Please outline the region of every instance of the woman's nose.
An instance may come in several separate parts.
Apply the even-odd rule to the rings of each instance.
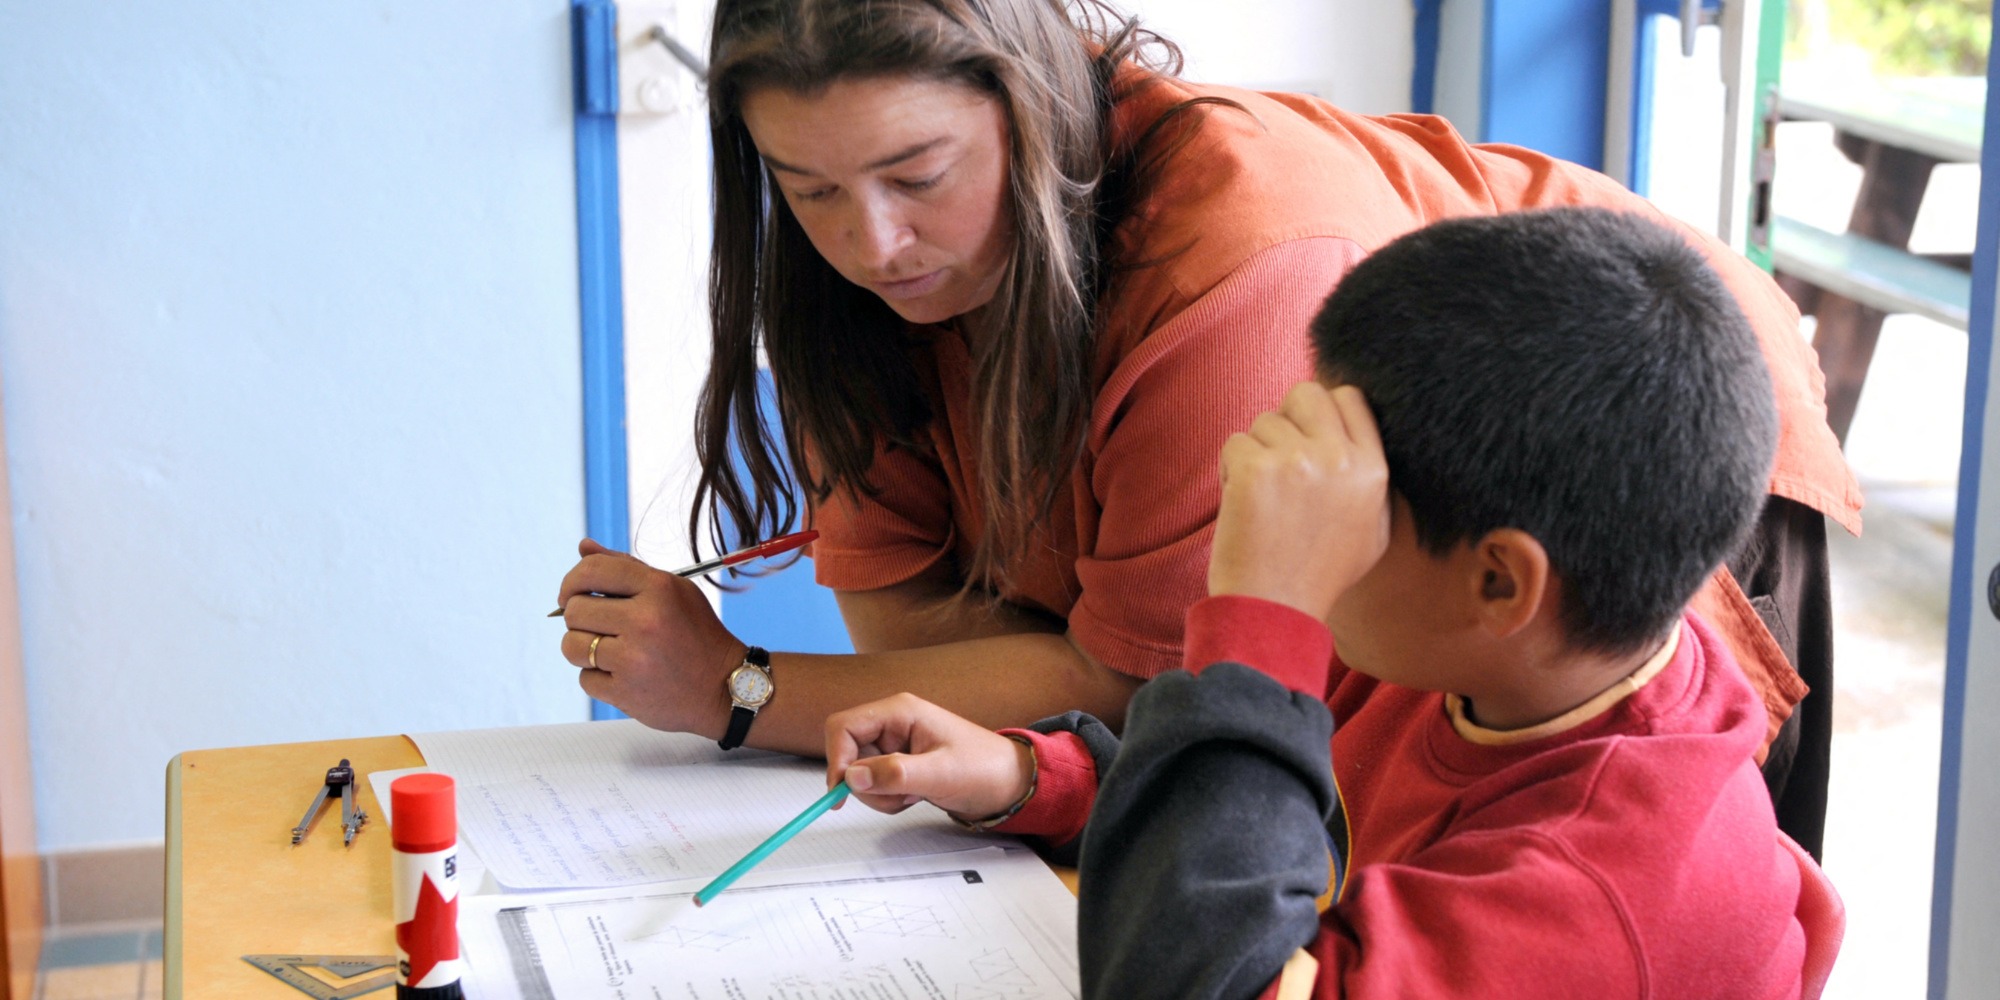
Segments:
[[[856,215],[851,224],[849,242],[860,264],[869,269],[879,271],[887,269],[901,252],[914,242],[914,232],[898,211],[881,200],[871,199],[858,204]]]

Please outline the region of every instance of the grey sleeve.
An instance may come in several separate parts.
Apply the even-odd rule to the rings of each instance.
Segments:
[[[1325,825],[1337,802],[1328,753],[1333,721],[1323,702],[1290,691],[1267,675],[1236,663],[1220,663],[1196,676],[1176,670],[1143,686],[1131,704],[1121,751],[1108,769],[1101,768],[1097,800],[1081,844],[1079,923],[1082,983],[1086,997],[1252,998],[1268,986],[1294,951],[1314,939],[1318,925],[1315,901],[1327,888],[1329,872]]]

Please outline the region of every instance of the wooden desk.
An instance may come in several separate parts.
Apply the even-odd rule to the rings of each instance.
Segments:
[[[389,830],[366,779],[368,773],[423,766],[424,759],[409,738],[396,736],[186,752],[171,760],[166,775],[166,873],[164,972],[166,1000],[301,1000],[305,995],[241,959],[248,954],[393,955]],[[347,757],[356,773],[360,806],[371,818],[351,847],[342,847],[338,807],[321,816],[303,845],[292,846],[289,836],[330,766]],[[1075,871],[1057,868],[1058,873],[1075,892]]]
[[[370,772],[423,766],[423,757],[407,737],[388,737],[185,752],[169,762],[166,779],[166,875],[164,968],[165,998],[301,1000],[305,995],[241,959],[246,954],[394,955],[388,828],[364,776]],[[351,847],[343,847],[338,804],[321,816],[304,843],[292,846],[289,836],[331,766],[348,757],[357,776],[358,802],[371,818]]]
[[[1778,109],[1785,119],[1826,121],[1834,125],[1836,146],[1864,171],[1845,234],[1826,233],[1788,219],[1776,219],[1772,246],[1777,278],[1805,314],[1818,317],[1814,342],[1827,382],[1828,424],[1844,442],[1885,317],[1890,312],[1916,312],[1965,329],[1969,288],[1969,254],[1927,258],[1904,252],[1935,165],[1979,161],[1985,91],[1984,78],[1936,78],[1892,81],[1860,87],[1785,82]]]

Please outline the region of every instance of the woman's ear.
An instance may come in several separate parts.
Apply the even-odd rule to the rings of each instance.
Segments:
[[[1518,632],[1536,618],[1546,601],[1554,596],[1548,557],[1541,543],[1531,535],[1518,529],[1503,528],[1490,531],[1473,544],[1471,564],[1475,576],[1472,582],[1472,605],[1483,628],[1496,638],[1506,638]]]

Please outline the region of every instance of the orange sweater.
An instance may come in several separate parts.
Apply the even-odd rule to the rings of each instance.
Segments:
[[[1183,612],[1205,593],[1206,563],[1219,490],[1215,466],[1221,443],[1312,373],[1306,326],[1336,282],[1367,253],[1414,229],[1443,218],[1560,205],[1597,205],[1639,213],[1684,231],[1736,295],[1762,342],[1774,383],[1782,435],[1769,491],[1812,507],[1858,533],[1861,496],[1824,418],[1823,379],[1789,298],[1757,267],[1598,173],[1515,146],[1471,146],[1436,116],[1356,116],[1304,95],[1258,93],[1160,78],[1123,100],[1115,111],[1117,135],[1134,136],[1172,104],[1196,96],[1224,96],[1246,109],[1211,108],[1120,231],[1128,259],[1165,261],[1120,275],[1106,297],[1098,346],[1098,386],[1084,451],[1054,515],[1039,528],[1031,554],[1012,569],[1017,585],[1003,597],[1065,617],[1079,647],[1111,668],[1146,677],[1179,666]],[[835,589],[866,590],[902,583],[946,556],[967,559],[981,531],[967,349],[954,332],[934,330],[925,371],[936,417],[929,431],[930,454],[881,451],[870,475],[882,495],[855,503],[840,494],[815,510],[817,579]],[[1723,636],[1765,701],[1773,734],[1806,690],[1734,580],[1722,568],[1694,604]]]

